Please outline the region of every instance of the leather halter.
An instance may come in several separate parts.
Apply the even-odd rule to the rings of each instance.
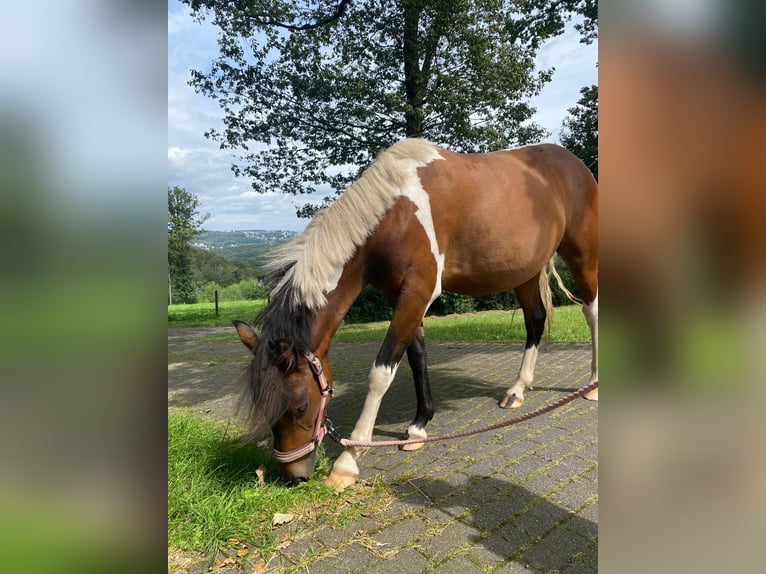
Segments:
[[[275,458],[281,463],[288,463],[296,460],[314,451],[320,444],[326,433],[325,423],[326,407],[329,397],[333,395],[333,390],[324,374],[321,359],[309,351],[304,353],[304,355],[308,362],[321,393],[321,400],[314,428],[314,435],[310,442],[299,448],[288,451],[280,451],[275,448],[273,451]]]

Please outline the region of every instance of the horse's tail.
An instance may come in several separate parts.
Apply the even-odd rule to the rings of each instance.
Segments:
[[[552,299],[552,291],[550,285],[550,276],[554,277],[560,289],[570,301],[576,304],[582,305],[583,301],[577,297],[567,289],[555,267],[556,254],[554,253],[544,268],[541,270],[539,283],[540,287],[540,293],[546,313],[546,327],[548,336],[550,339],[551,326],[555,312]]]

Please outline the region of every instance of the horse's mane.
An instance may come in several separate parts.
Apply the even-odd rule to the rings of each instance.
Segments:
[[[284,303],[293,308],[304,306],[310,310],[317,310],[326,303],[326,294],[336,286],[345,265],[372,233],[384,215],[411,181],[417,169],[440,157],[436,146],[421,139],[406,139],[395,144],[383,152],[355,183],[350,187],[329,207],[319,212],[301,235],[274,250],[266,267],[279,276],[271,295],[275,299],[286,291],[291,294]]]
[[[270,350],[271,343],[282,340],[290,342],[298,353],[311,351],[311,330],[317,310],[326,304],[326,294],[336,286],[345,265],[372,233],[386,212],[413,181],[417,169],[440,157],[435,145],[417,139],[408,139],[397,143],[383,152],[361,177],[330,206],[317,214],[302,234],[273,251],[266,266],[271,273],[269,282],[274,286],[270,294],[270,302],[256,318],[254,327],[260,333],[252,361],[244,375],[246,384],[243,401],[250,430],[243,440],[251,440],[275,424],[288,407],[282,376],[274,365]]]

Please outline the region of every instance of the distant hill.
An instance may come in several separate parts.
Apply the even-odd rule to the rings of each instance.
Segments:
[[[296,232],[281,230],[239,230],[235,231],[203,231],[197,237],[194,243],[194,247],[225,258],[232,261],[244,263],[258,275],[263,275],[262,267],[269,251],[278,245],[294,237]]]

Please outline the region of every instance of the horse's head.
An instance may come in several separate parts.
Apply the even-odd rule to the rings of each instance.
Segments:
[[[296,348],[293,342],[285,339],[267,340],[258,337],[251,326],[241,321],[234,321],[241,342],[253,352],[253,359],[247,374],[248,401],[250,405],[249,417],[253,432],[251,436],[261,430],[268,424],[271,428],[274,440],[274,453],[279,462],[281,476],[286,483],[293,484],[308,480],[314,472],[319,445],[325,433],[324,426],[325,408],[332,392],[328,378],[323,369],[321,360],[306,350]]]

